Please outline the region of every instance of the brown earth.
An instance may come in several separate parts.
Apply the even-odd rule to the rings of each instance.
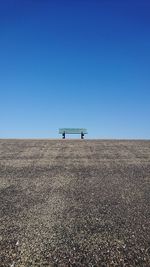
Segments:
[[[67,140],[0,140],[0,266],[22,267],[39,266],[72,266],[76,267],[105,266],[109,267],[134,266],[150,266],[150,141],[141,141]]]

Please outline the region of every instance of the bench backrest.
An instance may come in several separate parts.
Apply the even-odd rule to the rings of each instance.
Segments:
[[[69,134],[81,134],[81,133],[85,134],[89,133],[87,131],[87,129],[83,128],[60,128],[59,130],[59,134],[64,134],[62,133]]]

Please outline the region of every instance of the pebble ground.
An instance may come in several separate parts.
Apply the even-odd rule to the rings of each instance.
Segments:
[[[94,266],[111,267],[150,267],[150,141],[72,140],[0,140],[0,267],[36,267],[41,266],[58,267],[90,267]]]

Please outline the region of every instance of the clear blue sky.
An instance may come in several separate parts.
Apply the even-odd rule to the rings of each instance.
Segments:
[[[150,0],[140,0],[61,0],[6,0],[0,2],[0,138],[37,137],[43,138],[58,137],[58,127],[84,127],[88,129],[90,138],[150,138]]]

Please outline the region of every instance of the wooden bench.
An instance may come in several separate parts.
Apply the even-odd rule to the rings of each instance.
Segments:
[[[68,134],[80,134],[81,135],[81,139],[84,139],[84,135],[88,133],[87,130],[88,129],[82,128],[60,128],[59,130],[59,134],[62,134],[62,138],[65,139],[65,135]]]

